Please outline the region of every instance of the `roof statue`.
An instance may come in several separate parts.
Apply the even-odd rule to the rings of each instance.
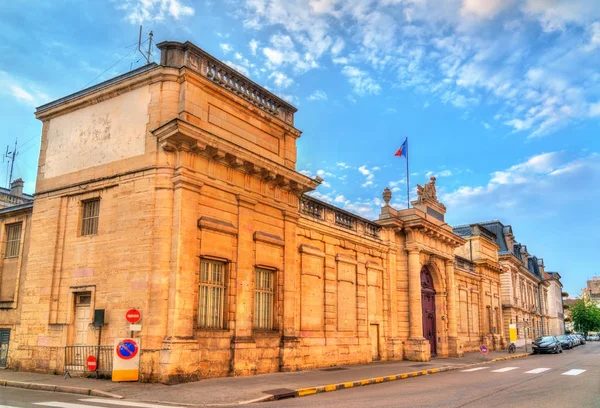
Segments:
[[[445,209],[444,205],[438,201],[436,189],[435,185],[436,179],[435,177],[431,177],[430,182],[422,186],[417,184],[417,196],[418,194],[417,203],[420,204],[424,204],[426,200],[432,202],[440,206]]]

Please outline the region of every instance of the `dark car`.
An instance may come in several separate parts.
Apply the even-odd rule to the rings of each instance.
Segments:
[[[573,347],[581,345],[580,340],[577,336],[570,334],[571,335],[567,335],[572,341]]]
[[[565,335],[559,335],[561,336],[556,336],[559,341],[560,341],[562,349],[572,349],[574,346],[574,341],[569,336]]]
[[[543,336],[535,339],[532,344],[533,354],[544,353],[562,353],[562,349],[561,342],[554,336]]]
[[[582,344],[586,344],[586,342],[585,337],[581,334],[576,334],[576,336],[580,339],[580,343]]]

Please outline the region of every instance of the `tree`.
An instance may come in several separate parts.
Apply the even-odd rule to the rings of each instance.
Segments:
[[[586,334],[590,331],[600,331],[600,309],[594,302],[583,299],[579,299],[570,307],[572,319],[574,323],[575,330],[586,333]]]

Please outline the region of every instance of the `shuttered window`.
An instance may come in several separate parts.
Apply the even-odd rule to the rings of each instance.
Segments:
[[[22,223],[10,224],[6,226],[6,243],[5,258],[11,258],[18,257],[20,252],[20,244],[22,227]]]
[[[258,329],[269,330],[273,330],[273,320],[275,277],[275,271],[260,268],[256,268],[255,273],[255,297],[254,301],[255,305],[254,310],[254,328]]]
[[[81,235],[93,235],[98,233],[99,211],[100,203],[100,199],[93,199],[91,200],[83,201],[83,209],[82,224]]]
[[[202,259],[200,265],[199,293],[198,328],[207,328],[224,329],[225,278],[225,263],[223,262]]]

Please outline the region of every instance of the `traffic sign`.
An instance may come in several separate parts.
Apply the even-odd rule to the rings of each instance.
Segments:
[[[484,354],[487,354],[488,353],[488,349],[487,346],[483,345],[481,345],[480,348],[480,352]]]
[[[136,309],[131,309],[126,312],[126,320],[130,323],[136,323],[140,321],[141,319],[141,313]]]
[[[97,367],[97,360],[95,356],[91,356],[91,355],[87,357],[86,363],[87,369],[90,371],[96,371]]]
[[[132,339],[124,339],[117,344],[116,351],[118,357],[122,359],[127,360],[134,358],[138,353],[139,348],[136,342]]]

